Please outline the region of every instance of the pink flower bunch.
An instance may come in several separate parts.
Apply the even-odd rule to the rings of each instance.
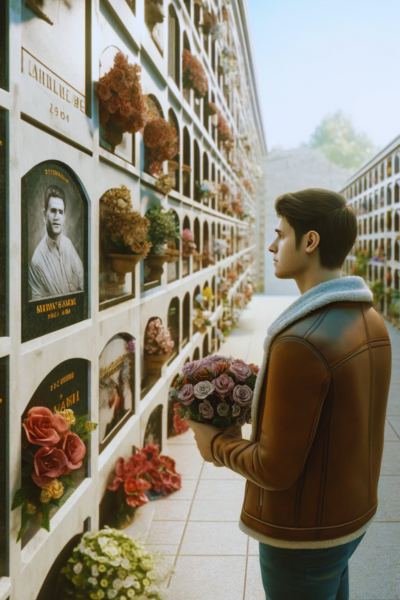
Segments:
[[[197,98],[201,98],[205,96],[208,90],[208,81],[206,73],[200,61],[188,50],[184,48],[182,56],[182,65],[183,87],[186,89],[193,89]]]
[[[131,455],[126,462],[121,456],[118,460],[113,481],[108,487],[111,491],[117,491],[122,485],[124,490],[125,502],[131,507],[137,507],[149,502],[149,496],[146,491],[156,495],[165,496],[181,488],[181,476],[175,471],[175,461],[167,456],[159,454],[159,449],[158,445],[148,444],[144,448]]]
[[[169,329],[165,328],[159,318],[151,320],[146,329],[144,349],[149,354],[154,354],[158,355],[165,354],[171,354],[173,348],[175,344],[171,337]]]
[[[194,237],[191,231],[187,228],[182,231],[182,239],[189,241],[194,241]]]
[[[34,455],[34,470],[31,475],[35,484],[43,488],[60,476],[69,474],[72,470],[80,468],[87,449],[79,436],[69,430],[70,425],[61,415],[52,413],[47,407],[34,407],[27,413],[27,418],[23,424],[28,441],[33,444],[42,446]]]
[[[114,65],[109,72],[102,76],[99,81],[97,89],[97,93],[100,103],[100,108],[99,117],[100,123],[105,123],[111,119],[117,125],[127,132],[132,133],[142,130],[149,118],[147,105],[143,96],[140,81],[140,75],[141,67],[137,64],[130,64],[127,57],[122,52],[118,52],[114,59]]]
[[[143,133],[143,140],[147,150],[153,160],[150,169],[152,175],[156,175],[162,171],[162,163],[166,160],[172,160],[179,153],[179,140],[176,128],[161,117],[157,117],[150,121],[146,126]]]

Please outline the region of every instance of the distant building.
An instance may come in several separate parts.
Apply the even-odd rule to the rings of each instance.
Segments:
[[[356,253],[362,250],[369,254],[365,278],[374,291],[375,300],[382,313],[398,325],[400,316],[400,136],[398,136],[345,182],[342,191],[357,214],[358,224],[358,236],[354,246],[345,263],[344,273],[351,274],[356,258]]]
[[[272,259],[273,255],[267,249],[276,236],[275,230],[278,220],[274,207],[275,199],[286,192],[293,192],[312,187],[316,187],[338,191],[343,187],[344,182],[348,179],[350,172],[331,162],[323,155],[316,150],[305,147],[295,149],[285,150],[277,149],[270,152],[264,161],[265,180],[265,238],[264,245],[265,267],[265,293],[284,295],[298,294],[299,292],[294,280],[280,280],[275,277]]]

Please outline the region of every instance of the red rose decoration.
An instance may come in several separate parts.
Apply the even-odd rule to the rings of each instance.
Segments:
[[[62,449],[51,447],[44,447],[36,452],[34,459],[34,471],[31,476],[36,485],[43,488],[53,480],[66,472],[68,459]]]
[[[48,447],[55,446],[60,440],[64,432],[68,430],[69,425],[62,416],[56,414],[54,415],[48,408],[42,407],[34,407],[28,411],[27,417],[23,425],[28,439],[31,443]]]
[[[86,449],[85,445],[77,434],[68,431],[57,446],[63,450],[66,456],[67,460],[68,474],[70,470],[81,468],[82,464],[82,460],[86,453]]]

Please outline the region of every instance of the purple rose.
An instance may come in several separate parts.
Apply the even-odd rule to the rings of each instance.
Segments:
[[[217,408],[217,412],[220,416],[224,417],[228,415],[230,411],[230,406],[226,402],[222,402],[218,404]]]
[[[195,399],[194,392],[194,388],[192,384],[187,384],[183,386],[182,387],[178,395],[178,400],[179,398],[180,403],[186,406],[190,405],[194,400]]]
[[[247,379],[252,375],[252,371],[250,367],[241,359],[237,359],[232,362],[228,370],[239,380],[237,381],[243,382]]]
[[[231,358],[220,355],[212,355],[206,358],[208,359],[208,360],[214,363],[223,363],[230,362],[230,359]]]
[[[216,378],[213,382],[215,388],[215,392],[221,397],[224,398],[227,394],[228,396],[235,386],[234,380],[225,373]]]
[[[199,411],[205,419],[212,419],[214,415],[214,409],[211,404],[208,400],[203,401],[205,402],[199,404]]]
[[[193,380],[194,375],[197,370],[198,370],[198,365],[199,361],[191,361],[182,366],[182,374],[190,380]]]
[[[233,399],[236,404],[243,407],[247,407],[251,402],[253,396],[253,392],[249,386],[245,385],[237,385],[233,392]]]
[[[237,417],[235,421],[235,425],[240,426],[240,427],[246,424],[246,420],[244,415],[241,415]]]
[[[214,386],[210,381],[205,380],[203,381],[197,382],[193,389],[195,397],[201,400],[203,400],[209,395],[214,392]]]

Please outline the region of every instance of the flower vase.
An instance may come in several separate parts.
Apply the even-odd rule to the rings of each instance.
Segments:
[[[199,333],[203,334],[207,332],[207,327],[208,326],[204,325],[199,328],[198,329]]]
[[[151,275],[156,279],[160,279],[164,271],[163,267],[164,263],[168,262],[168,254],[149,254],[146,260],[147,260],[149,266],[151,270]]]
[[[126,277],[126,273],[134,272],[136,264],[142,259],[145,258],[144,255],[135,255],[113,254],[108,254],[112,261],[112,268],[117,276],[117,283],[120,285],[125,285]]]
[[[145,355],[145,363],[148,376],[149,375],[158,375],[164,364],[170,358],[170,354],[150,354],[145,351],[144,357]]]
[[[124,133],[123,128],[113,122],[110,118],[106,123],[102,123],[101,126],[104,139],[111,147],[111,152],[114,153],[115,151],[115,147],[122,143]]]

